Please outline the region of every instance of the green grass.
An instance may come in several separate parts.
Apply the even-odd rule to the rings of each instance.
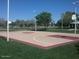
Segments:
[[[55,32],[66,33],[74,33],[74,30],[69,31],[69,29],[62,29],[64,30],[60,29],[51,29],[53,28],[45,30],[51,32]],[[79,28],[77,31],[77,34],[79,34]]]
[[[62,29],[64,30],[57,28],[50,28],[44,29],[46,28],[40,28],[42,29],[38,29],[38,31],[45,31],[50,32],[54,32],[67,33],[74,33],[74,30],[71,30],[71,31],[68,29]],[[30,31],[28,30],[32,31],[34,30],[33,28],[33,30],[28,28],[17,28],[13,29],[9,29],[9,31],[26,31],[24,30]],[[2,31],[7,31],[7,29],[0,29],[0,33]],[[79,28],[77,31],[77,34],[79,34]]]
[[[14,41],[6,42],[6,40],[2,38],[0,38],[0,59],[79,59],[79,54],[78,56],[75,46],[74,48],[74,44],[70,44],[59,47],[53,48],[47,50],[41,49],[27,45],[17,42]],[[12,56],[10,57],[1,57],[3,56]]]

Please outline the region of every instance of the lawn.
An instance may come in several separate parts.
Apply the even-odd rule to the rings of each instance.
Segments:
[[[72,30],[68,29],[62,29],[64,30],[57,28],[50,28],[44,29],[46,28],[42,28],[37,30],[38,31],[45,31],[50,32],[54,32],[67,33],[74,33],[74,30],[70,29]],[[26,31],[24,30],[30,31],[28,30],[33,31],[34,31],[34,29],[24,28],[16,28],[14,29],[8,29],[11,31]],[[0,29],[0,31],[7,31],[7,29]],[[77,31],[77,34],[79,34],[79,28]]]
[[[74,33],[74,30],[66,29],[61,30],[63,29],[58,29],[50,28],[45,31],[54,32],[66,33]],[[79,34],[79,28],[77,31],[77,34]]]
[[[69,44],[62,46],[54,48],[49,49],[47,50],[41,49],[27,45],[23,44],[19,42],[12,41],[8,42],[6,42],[6,39],[2,38],[0,38],[0,59],[79,59],[79,55],[78,55],[75,47],[74,44]],[[8,56],[10,57],[5,57]]]

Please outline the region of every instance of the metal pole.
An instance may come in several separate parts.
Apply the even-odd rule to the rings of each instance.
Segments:
[[[77,27],[77,19],[75,19],[75,33],[76,35]],[[77,7],[75,7],[75,14],[76,16],[77,8]]]
[[[34,20],[35,24],[34,25],[34,30],[37,31],[37,26],[36,19],[34,17],[35,22]],[[37,10],[33,10],[34,15],[36,11]]]
[[[77,9],[76,5],[79,4],[79,1],[74,1],[76,2],[73,2],[74,7],[75,5],[75,14],[76,16]],[[77,17],[75,20],[75,35],[77,31]]]
[[[9,42],[9,0],[7,0],[7,42]]]
[[[64,12],[61,17],[62,17],[62,22],[61,27],[63,32],[63,24]]]
[[[62,32],[63,30],[63,18],[62,20]]]

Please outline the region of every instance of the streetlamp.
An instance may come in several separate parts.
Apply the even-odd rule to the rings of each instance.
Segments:
[[[77,7],[76,6],[79,2],[79,1],[74,1],[76,2],[73,2],[74,7],[75,6],[74,12],[76,13],[72,15],[72,20],[75,20],[75,29],[74,33],[76,34],[77,28],[77,15],[76,17]]]
[[[35,18],[34,17],[35,25],[35,31],[37,31],[37,22]],[[36,12],[36,10],[33,10],[34,15]]]
[[[9,42],[9,0],[7,0],[7,42]]]
[[[61,26],[63,32],[63,22],[64,14],[66,13],[63,13],[61,17],[62,17],[62,21]]]
[[[75,22],[75,29],[74,33],[76,34],[77,28],[76,24],[77,20],[75,19],[77,19],[76,14],[73,14],[72,16],[72,20],[75,20],[74,24]]]

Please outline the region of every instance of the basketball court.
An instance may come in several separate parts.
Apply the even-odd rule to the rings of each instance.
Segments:
[[[42,48],[46,49],[55,47],[62,46],[62,45],[70,43],[79,41],[79,34],[76,34],[76,37],[75,34],[59,33],[51,32],[34,31],[15,31],[13,32],[9,32],[9,34],[10,40],[14,40],[22,43],[25,44],[33,46],[40,48]],[[7,37],[7,33],[5,32],[0,32],[0,36],[3,37]]]

